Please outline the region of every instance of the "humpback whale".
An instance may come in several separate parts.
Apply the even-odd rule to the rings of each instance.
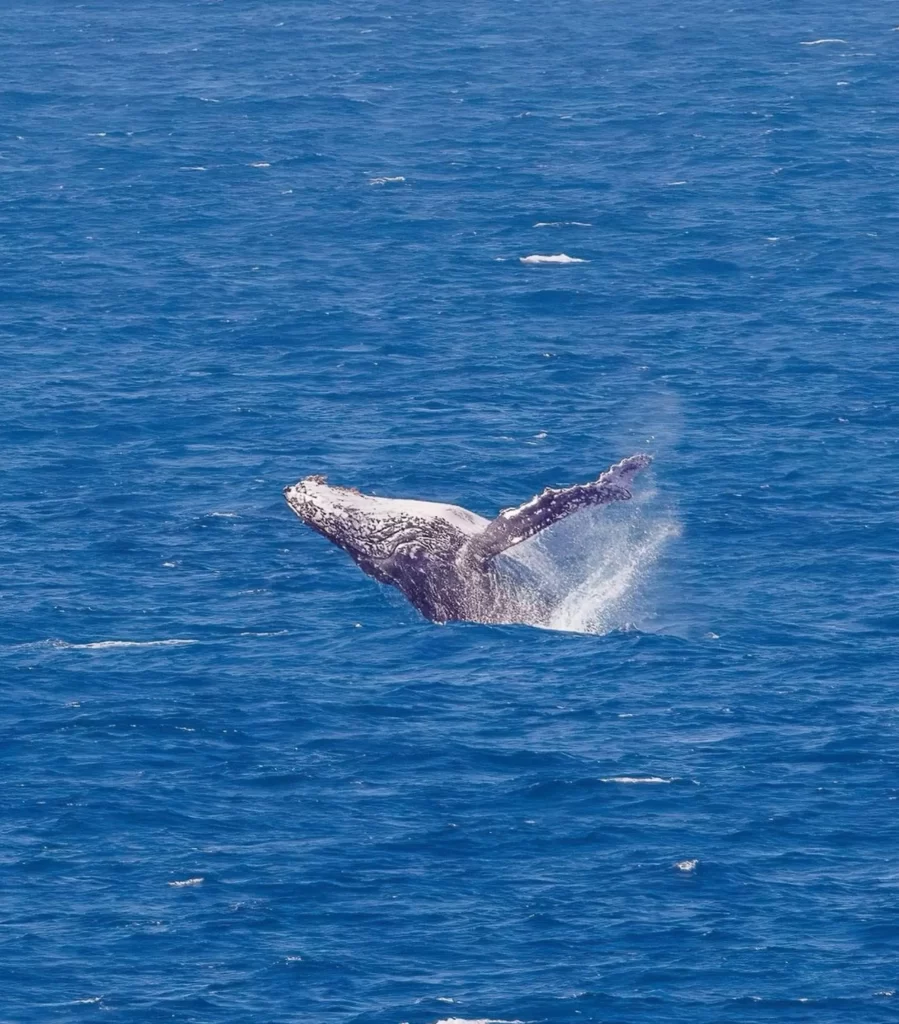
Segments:
[[[555,489],[549,487],[519,506],[505,508],[492,521],[459,506],[426,501],[384,498],[364,494],[353,488],[330,485],[322,475],[309,476],[283,490],[288,504],[303,522],[345,551],[368,576],[397,588],[426,618],[439,623],[456,620],[496,623],[533,621],[545,613],[538,585],[524,576],[522,567],[498,556],[581,509],[631,499],[629,486],[635,475],[652,461],[649,455],[637,454],[617,462],[591,482]]]

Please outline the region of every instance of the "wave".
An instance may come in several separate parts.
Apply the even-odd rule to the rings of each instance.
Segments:
[[[691,873],[695,872],[699,864],[699,859],[686,859],[676,862],[673,866],[674,868],[684,873]]]
[[[671,778],[667,778],[651,776],[640,777],[622,776],[600,778],[600,782],[607,783],[636,784],[669,784],[675,781]]]
[[[555,221],[553,222],[537,222],[532,226],[535,228],[555,228],[569,226],[586,227],[590,227],[593,225],[587,222],[571,221]]]
[[[200,644],[200,640],[188,638],[176,638],[142,641],[113,639],[76,643],[54,638],[11,645],[6,649],[17,649],[22,650],[47,648],[61,650],[95,650],[121,648],[137,648],[171,646],[182,646]]]
[[[535,254],[519,258],[521,263],[528,264],[563,264],[584,263],[591,262],[588,260],[569,256],[566,254],[563,253],[554,255],[545,255]]]
[[[170,638],[151,640],[133,640],[111,639],[76,643],[54,638],[17,644],[7,645],[6,650],[52,649],[59,650],[94,650],[136,648],[177,647],[195,645],[203,643],[224,643],[248,637],[263,638],[281,636],[290,631],[284,629],[268,631],[244,631],[234,635],[211,637],[205,640],[193,638]]]
[[[142,641],[118,640],[107,640],[82,643],[71,643],[63,641],[51,641],[52,646],[68,649],[99,649],[166,646],[181,646],[197,644],[200,640],[192,639],[173,638],[169,639]]]
[[[525,1022],[518,1020],[510,1020],[491,1018],[479,1018],[475,1019],[457,1018],[444,1018],[434,1023],[437,1024],[525,1024]]]
[[[841,38],[821,38],[816,40],[802,41],[801,40],[800,45],[805,46],[815,46],[827,44],[838,44],[849,45],[847,41]]]

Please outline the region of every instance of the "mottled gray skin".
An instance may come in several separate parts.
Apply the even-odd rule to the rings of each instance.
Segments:
[[[307,477],[284,491],[288,504],[302,521],[346,551],[364,572],[380,582],[397,587],[422,614],[436,623],[457,620],[492,622],[540,621],[547,609],[537,587],[507,565],[498,569],[495,557],[582,508],[630,499],[629,482],[652,461],[648,455],[634,455],[617,463],[591,483],[559,489],[548,488],[521,506],[503,510],[492,522],[458,506],[372,497],[353,489],[329,485],[322,476]]]

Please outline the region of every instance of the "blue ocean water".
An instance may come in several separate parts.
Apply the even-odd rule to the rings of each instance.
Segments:
[[[2,415],[2,813],[0,817],[0,1020],[374,1024],[494,1021],[589,1022],[895,1021],[899,996],[899,784],[897,670],[899,174],[896,122],[897,7],[886,2],[584,3],[305,0],[5,2],[0,103]],[[577,516],[549,532],[539,553],[587,573],[557,629],[429,623],[290,514],[280,488],[311,472],[379,494],[456,502],[488,516],[546,487],[590,479],[615,459],[645,449],[656,461],[630,506]],[[521,263],[526,256],[563,254],[580,263]]]

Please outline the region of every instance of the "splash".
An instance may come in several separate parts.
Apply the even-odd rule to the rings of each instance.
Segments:
[[[534,592],[533,613],[526,621],[531,625],[568,632],[603,634],[639,623],[650,615],[647,587],[653,570],[668,542],[680,535],[680,526],[671,515],[658,516],[648,515],[637,505],[589,515],[579,515],[517,549],[512,556],[530,575]]]

